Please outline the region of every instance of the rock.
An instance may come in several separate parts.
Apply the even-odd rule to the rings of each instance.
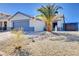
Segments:
[[[4,52],[0,51],[0,56],[6,56],[6,54]]]
[[[35,42],[35,40],[32,40],[32,42]]]

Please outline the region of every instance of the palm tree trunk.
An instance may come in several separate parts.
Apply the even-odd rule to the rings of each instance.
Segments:
[[[52,30],[52,23],[51,22],[47,22],[46,25],[46,30],[49,32],[53,31]]]

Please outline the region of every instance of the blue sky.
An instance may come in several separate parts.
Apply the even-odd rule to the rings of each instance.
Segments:
[[[1,4],[0,2],[0,13],[5,13],[14,14],[18,11],[20,11],[24,13],[32,16],[35,16],[40,13],[36,10],[40,7],[42,6],[40,5],[45,5],[47,4],[43,4],[39,3],[41,4],[37,3],[24,3],[26,4],[22,3],[15,3],[17,4],[13,3],[3,3]],[[79,4],[75,3],[62,3],[58,4],[57,2],[57,6],[58,5],[64,8],[62,9],[64,10],[60,10],[60,14],[61,13],[65,15],[65,22],[79,22]]]

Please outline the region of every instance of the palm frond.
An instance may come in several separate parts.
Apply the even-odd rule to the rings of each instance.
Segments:
[[[38,15],[35,17],[43,21],[47,21],[46,17],[44,15],[40,14],[41,15]]]
[[[53,5],[49,4],[45,6],[40,6],[42,7],[37,10],[43,15],[43,17],[47,18],[45,19],[51,21],[52,20],[54,16],[56,16],[57,13],[58,15],[58,10],[60,9],[64,9],[62,7],[55,5],[57,4],[51,4]]]

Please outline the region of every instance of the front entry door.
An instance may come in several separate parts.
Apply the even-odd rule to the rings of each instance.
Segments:
[[[7,22],[5,20],[4,25],[4,26],[3,30],[7,30]]]
[[[57,22],[53,23],[53,30],[56,31],[57,31]]]

